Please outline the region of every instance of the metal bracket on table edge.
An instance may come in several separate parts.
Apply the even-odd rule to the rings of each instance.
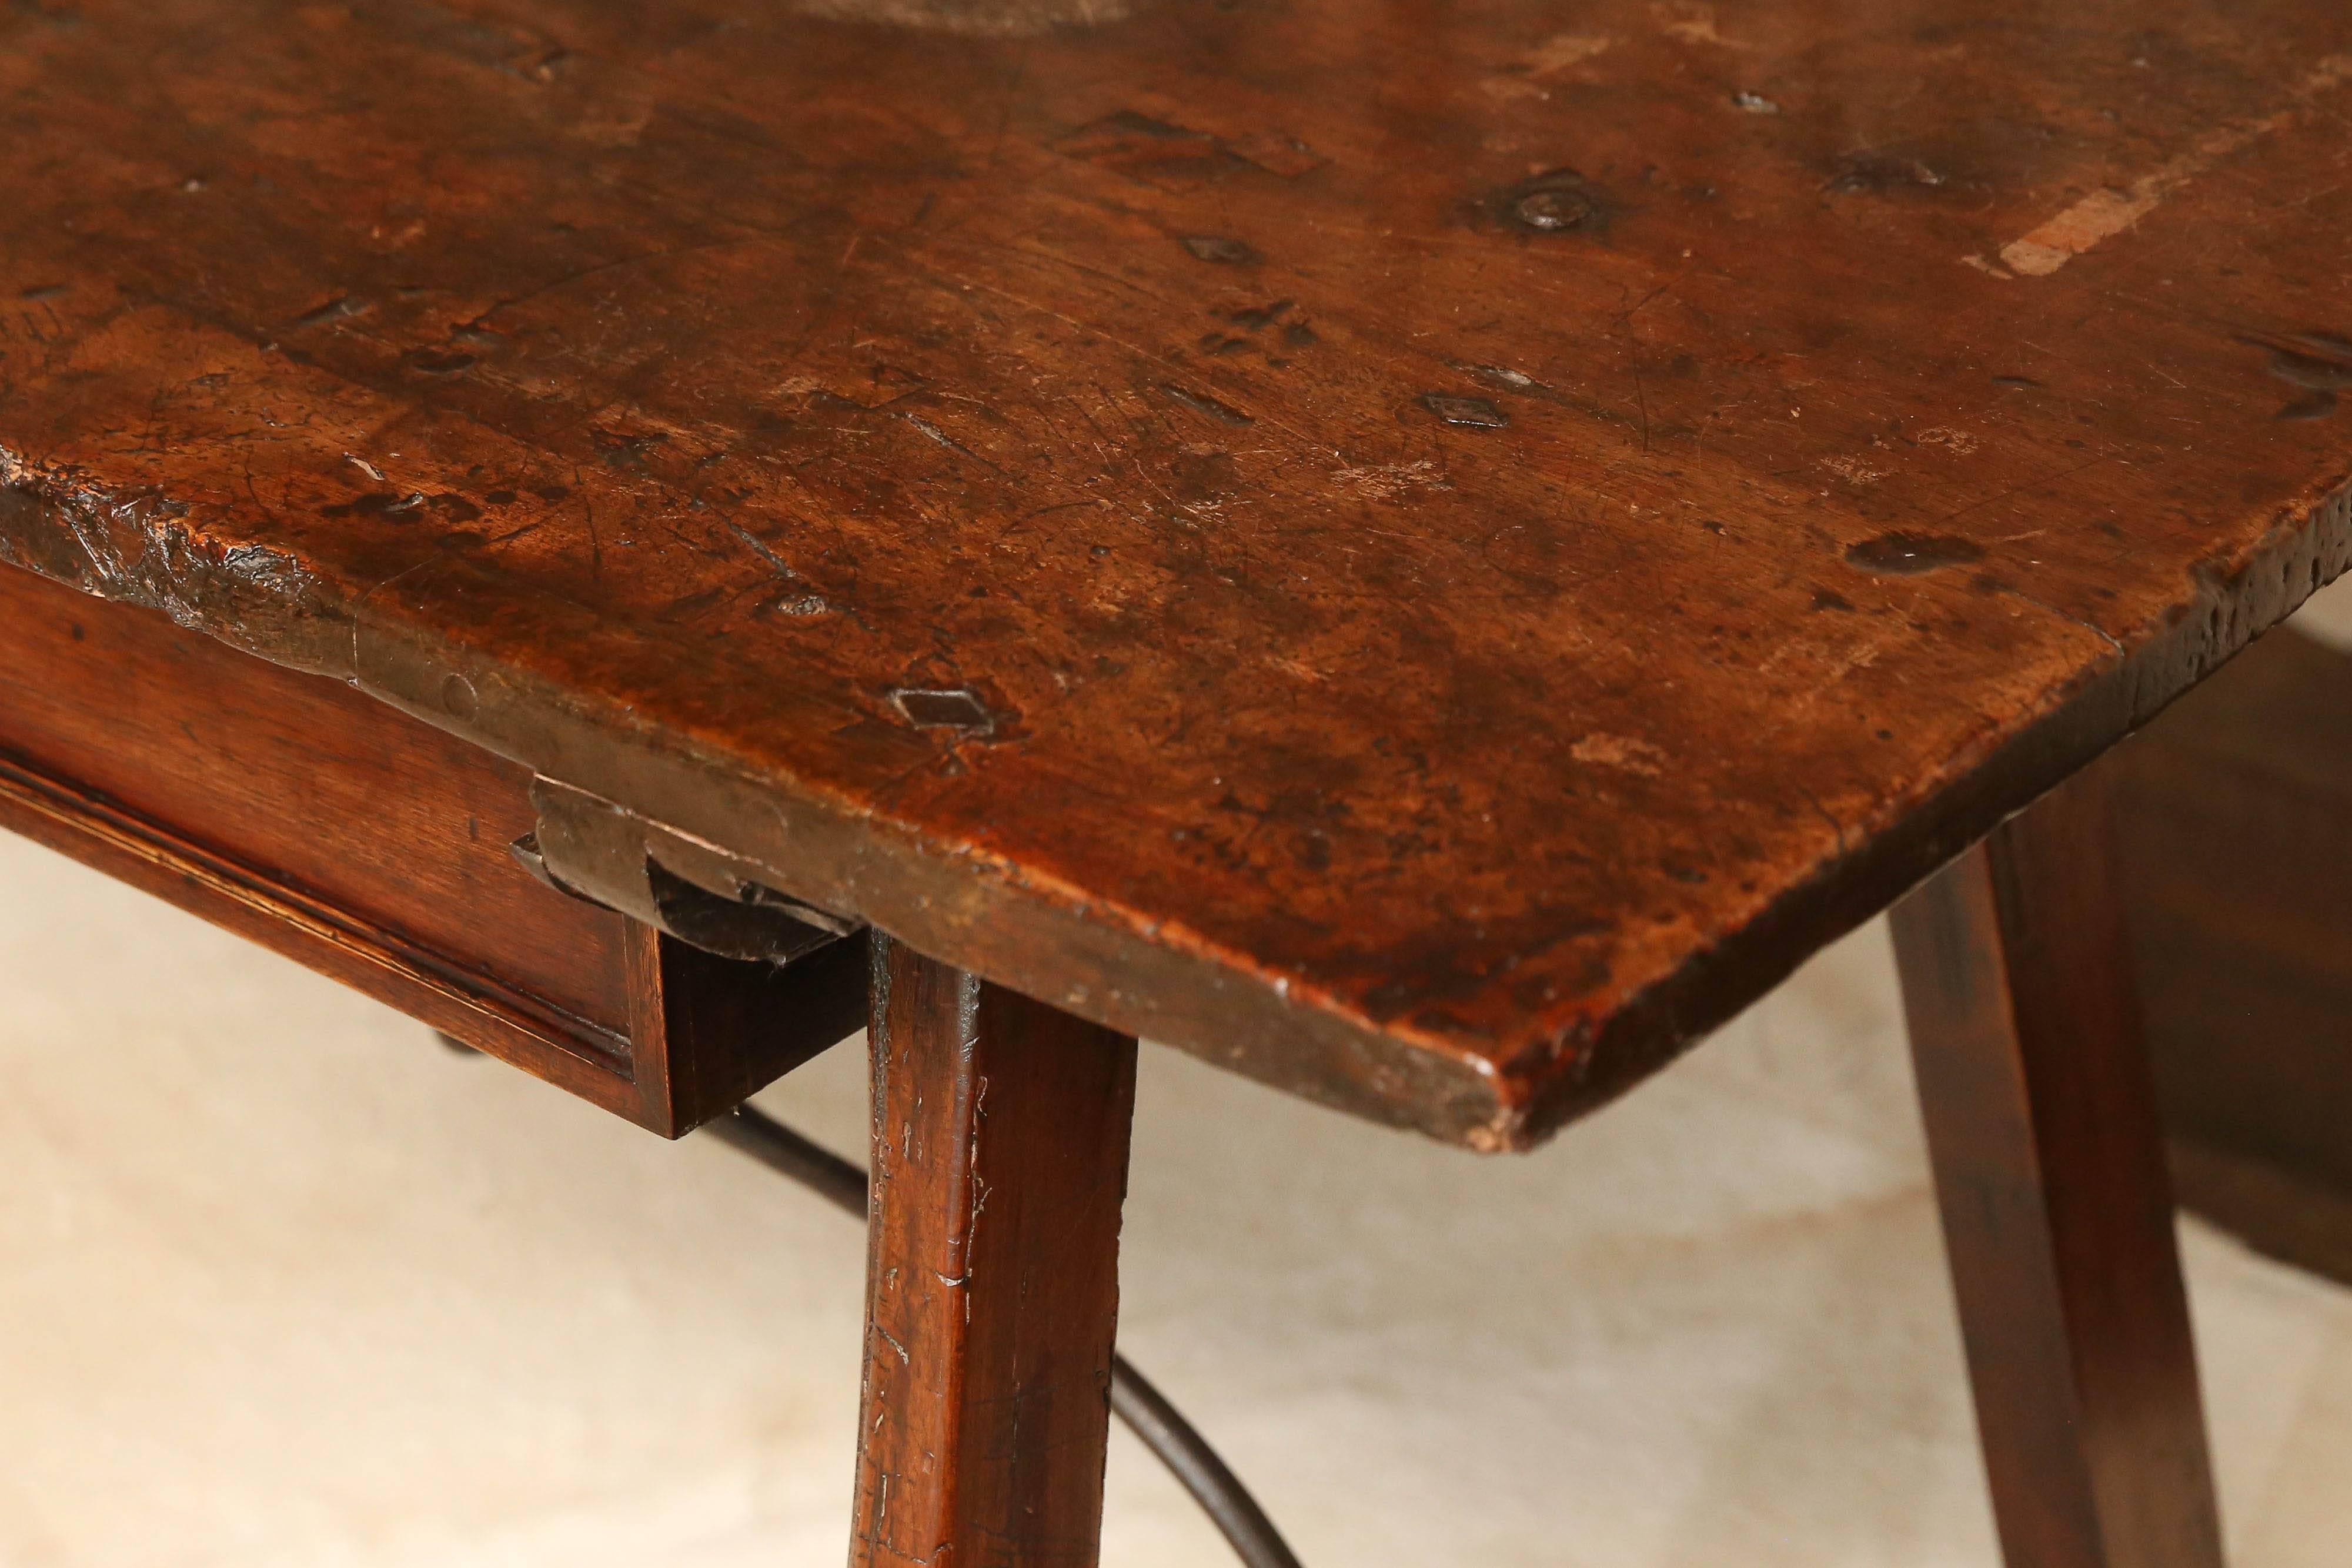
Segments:
[[[730,958],[786,965],[862,928],[862,924],[806,904],[760,882],[761,867],[593,795],[542,776],[530,788],[538,827],[510,846],[516,860],[535,877],[558,891],[619,912],[694,946]]]

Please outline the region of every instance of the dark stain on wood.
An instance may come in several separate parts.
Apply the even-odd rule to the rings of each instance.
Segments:
[[[1255,266],[1265,258],[1255,248],[1245,242],[1226,236],[1196,235],[1183,236],[1181,243],[1188,252],[1200,260],[1233,266]]]
[[[1549,235],[1601,232],[1611,216],[1611,207],[1574,169],[1549,170],[1488,193],[1480,204],[1490,222],[1530,234]]]
[[[2332,414],[2338,405],[2338,393],[2352,387],[2352,341],[2330,332],[2301,332],[2287,334],[2241,333],[2241,340],[2269,350],[2268,367],[2273,376],[2302,391],[2280,408],[2275,417],[2284,421],[2314,420]]]
[[[1902,576],[1914,575],[1976,563],[1985,558],[1985,548],[1972,539],[1957,536],[1894,531],[1849,546],[1844,557],[1850,564],[1874,574]]]
[[[1484,398],[1459,396],[1426,392],[1419,400],[1424,408],[1446,423],[1473,429],[1499,430],[1510,424],[1509,415],[1491,401]]]

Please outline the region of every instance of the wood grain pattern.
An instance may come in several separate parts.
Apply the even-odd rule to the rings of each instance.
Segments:
[[[2352,20],[2317,1],[1758,0],[1731,11],[1601,0],[1569,14],[1534,0],[1160,0],[1047,26],[1037,5],[643,6],[614,0],[390,0],[358,7],[91,0],[0,18],[0,554],[301,667],[326,670],[509,758],[756,862],[774,886],[1008,985],[1356,1111],[1487,1147],[1517,1146],[1622,1089],[2192,683],[2344,566],[2351,548],[2339,242],[2352,198],[2336,175]]]
[[[23,572],[0,571],[0,822],[332,976],[446,1032],[668,1136],[679,1135],[858,1028],[865,989],[861,940],[787,971],[714,958],[534,882],[507,851],[532,823],[528,771],[330,681],[271,666],[137,608],[92,599]]]
[[[1118,1289],[1117,1251],[1134,1099],[1136,1042],[878,938],[875,940],[872,1041],[874,1081],[866,1347],[852,1562],[855,1568],[954,1563],[969,1568],[1094,1568],[1100,1526]]]
[[[2102,774],[2096,769],[2034,805],[1895,909],[1895,934],[1925,1120],[1999,1531],[2008,1568],[2221,1568],[2221,1542],[2157,1101],[2133,983]]]
[[[593,1029],[625,1037],[629,1016],[620,962],[624,921],[579,901],[553,897],[514,862],[507,846],[534,825],[529,770],[391,710],[338,683],[272,667],[146,611],[107,602],[19,571],[0,572],[0,749],[150,822],[177,827],[220,857],[377,929],[403,932],[420,947],[476,957],[488,983],[532,997]]]

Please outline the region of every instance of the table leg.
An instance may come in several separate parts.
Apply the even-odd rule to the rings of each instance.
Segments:
[[[1927,1136],[2000,1541],[2009,1568],[2218,1568],[2223,1560],[2164,1149],[2126,943],[2100,769],[2094,768],[1997,831],[1895,908],[1894,926]]]
[[[1127,1176],[1137,1042],[875,937],[871,1042],[874,1081],[866,1338],[852,1568],[921,1563],[947,1568],[1091,1568],[1097,1562],[1117,1297],[1117,1242]]]

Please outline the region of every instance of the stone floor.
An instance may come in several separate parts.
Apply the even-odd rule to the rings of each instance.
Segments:
[[[668,1145],[494,1063],[444,1052],[419,1028],[264,953],[17,841],[0,839],[0,1563],[9,1568],[619,1568],[837,1564],[845,1547],[863,1245],[855,1227],[705,1137]],[[1123,1344],[1224,1447],[1314,1568],[1939,1568],[1994,1562],[1881,927],[1840,945],[1676,1069],[1533,1158],[1489,1161],[1349,1123],[1147,1047],[1126,1250]],[[2352,1294],[2260,1260],[2192,1226],[2187,1239],[2230,1530],[2240,1568],[2341,1568],[2352,1511]],[[1106,1563],[1115,1568],[1217,1564],[1221,1544],[1123,1433],[1112,1458]],[[863,1070],[853,1044],[772,1091],[763,1103],[845,1152],[859,1142]]]

